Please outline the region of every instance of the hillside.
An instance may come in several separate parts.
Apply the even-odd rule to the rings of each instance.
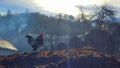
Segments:
[[[84,48],[76,50],[76,49],[65,50],[57,51],[49,51],[39,52],[25,53],[21,54],[17,54],[6,56],[0,56],[0,68],[120,68],[120,62],[118,62],[116,58],[113,56],[103,54],[98,52],[94,49],[90,47],[84,47]]]

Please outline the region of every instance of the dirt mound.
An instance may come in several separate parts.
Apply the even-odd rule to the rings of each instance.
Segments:
[[[113,56],[102,54],[98,52],[94,49],[90,47],[85,47],[81,49],[72,49],[68,50],[54,51],[36,52],[28,53],[21,54],[17,54],[11,55],[4,57],[6,56],[1,56],[0,59],[0,68],[120,68],[120,64],[114,56]]]

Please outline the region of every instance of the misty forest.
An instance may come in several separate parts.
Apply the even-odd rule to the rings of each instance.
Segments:
[[[80,14],[75,17],[75,16],[70,15],[62,13],[55,14],[53,15],[49,15],[43,14],[39,12],[32,12],[27,9],[26,9],[24,13],[15,13],[11,11],[13,10],[8,9],[5,14],[0,14],[0,39],[9,41],[12,44],[19,50],[16,51],[12,51],[0,52],[1,58],[4,58],[1,56],[7,56],[7,54],[9,58],[0,61],[0,65],[7,66],[4,68],[31,68],[31,65],[36,65],[36,68],[77,68],[82,66],[82,68],[119,68],[120,66],[120,62],[116,61],[115,58],[120,58],[120,18],[116,16],[119,13],[115,10],[116,8],[115,7],[106,5],[102,5],[101,7],[97,7],[95,13],[94,11],[93,15],[88,15],[84,13],[84,7],[78,7],[79,9]],[[32,51],[32,47],[28,44],[26,36],[27,34],[31,34],[33,38],[37,38],[40,32],[44,35],[44,41],[43,45],[38,48],[35,52]],[[64,59],[68,53],[66,53],[70,50],[70,56],[73,56],[69,58],[71,61],[70,60],[71,67],[69,67],[69,65],[67,59]],[[28,59],[32,57],[35,57],[35,55],[40,55],[40,53],[42,57],[38,57],[42,59],[35,58],[30,60],[34,60],[37,62],[32,62],[27,60]],[[25,67],[21,67],[19,64],[23,65],[23,64],[16,61],[17,60],[21,61],[22,63],[25,58],[24,64]],[[92,66],[91,67],[87,67],[86,65],[90,66],[89,63],[87,65],[87,62],[92,62],[91,64]],[[97,55],[100,59],[97,59],[91,58]],[[10,58],[14,55],[9,55],[12,54],[16,55],[14,58],[16,59]],[[49,59],[46,57],[43,58],[43,56],[50,56]],[[94,66],[94,64],[98,61],[98,65]],[[57,67],[54,63],[55,63],[58,62],[58,63]],[[40,61],[43,63],[36,63]],[[62,57],[58,56],[62,54]],[[87,61],[83,59],[87,59],[89,61]],[[47,62],[49,61],[53,62],[52,63]],[[76,62],[81,64],[75,64]],[[58,55],[55,54],[56,51]],[[31,64],[26,63],[31,62]],[[55,58],[56,58],[58,59],[56,61]],[[44,65],[44,64],[48,64],[49,65]],[[80,56],[79,58],[79,54],[80,52]],[[14,61],[11,60],[8,59],[14,59],[12,60]],[[51,60],[53,59],[55,60],[53,61]],[[61,60],[63,61],[59,61],[59,59]],[[13,64],[9,63],[13,62]],[[102,62],[104,63],[102,66]],[[19,63],[17,64],[19,65],[15,64],[15,63]],[[19,57],[23,57],[23,58],[22,60],[22,58]],[[92,57],[91,57],[91,53],[92,55]],[[40,67],[37,66],[41,65],[40,66]],[[106,67],[103,66],[106,65]],[[77,60],[74,59],[79,59]],[[110,61],[108,62],[105,61]],[[110,64],[108,65],[105,64]],[[48,66],[46,67],[43,66]],[[112,66],[117,66],[115,67]]]

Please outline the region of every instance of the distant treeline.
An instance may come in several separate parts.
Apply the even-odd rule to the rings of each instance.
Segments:
[[[79,36],[82,40],[84,40],[84,36],[89,33],[91,33],[89,37],[93,36],[94,38],[94,32],[93,34],[92,30],[101,28],[102,27],[103,29],[107,29],[106,31],[112,36],[114,33],[113,28],[116,28],[114,27],[119,26],[119,21],[117,25],[115,21],[112,20],[116,17],[115,15],[115,11],[114,11],[108,6],[104,6],[106,5],[102,6],[100,11],[97,14],[93,15],[92,15],[88,18],[84,13],[82,7],[80,11],[82,13],[77,17],[73,17],[75,16],[63,14],[61,13],[55,16],[49,16],[42,14],[36,12],[36,13],[27,12],[19,14],[12,14],[12,11],[8,10],[6,14],[4,15],[0,15],[0,39],[5,39],[13,43],[18,46],[19,47],[25,48],[24,43],[26,39],[25,40],[25,35],[28,33],[38,34],[39,33],[43,33],[48,37],[47,40],[49,45],[51,45],[51,49],[54,44],[57,45],[60,41],[61,39],[61,43],[63,41],[66,43],[75,36]],[[100,44],[99,43],[99,38],[97,42],[93,40],[94,43],[89,42],[89,39],[91,42],[91,38],[88,38],[87,42],[85,41],[83,42],[85,42],[89,45],[94,46],[92,47],[97,47],[97,45],[91,45],[95,43],[95,44],[102,45]],[[106,47],[110,47],[106,44],[104,44],[104,45],[100,47],[100,51],[111,50],[109,49],[113,47],[108,48]],[[114,49],[119,46],[118,45],[114,47]],[[97,35],[98,35],[100,34],[99,31]],[[118,47],[117,49],[117,51],[119,51]],[[100,40],[101,42],[101,37],[100,36]],[[72,47],[74,44],[70,46]],[[98,31],[97,29],[95,32]],[[96,37],[95,39],[97,39],[97,36]],[[102,40],[103,42],[101,43],[105,42]],[[104,31],[103,34],[104,36]],[[17,45],[22,45],[20,46]],[[67,37],[67,41],[66,39]],[[107,46],[104,46],[105,45]],[[26,47],[27,49],[27,46]]]

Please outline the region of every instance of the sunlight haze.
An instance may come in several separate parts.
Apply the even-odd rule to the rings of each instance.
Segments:
[[[47,12],[58,13],[62,13],[71,15],[75,15],[79,14],[79,9],[75,6],[91,6],[96,5],[100,5],[104,2],[101,0],[34,0],[34,3],[38,6],[44,10],[49,11]]]
[[[9,9],[14,12],[17,13],[24,13],[26,9],[29,9],[30,12],[38,12],[48,15],[53,15],[57,13],[57,14],[60,13],[67,14],[75,16],[79,14],[80,14],[80,7],[83,7],[84,13],[87,14],[91,14],[92,11],[93,13],[97,10],[96,7],[96,6],[99,7],[102,5],[106,4],[111,5],[115,7],[117,7],[118,16],[120,16],[119,11],[120,13],[120,0],[1,0],[0,5],[0,10],[1,8],[0,12],[3,14],[5,13],[7,9]]]

